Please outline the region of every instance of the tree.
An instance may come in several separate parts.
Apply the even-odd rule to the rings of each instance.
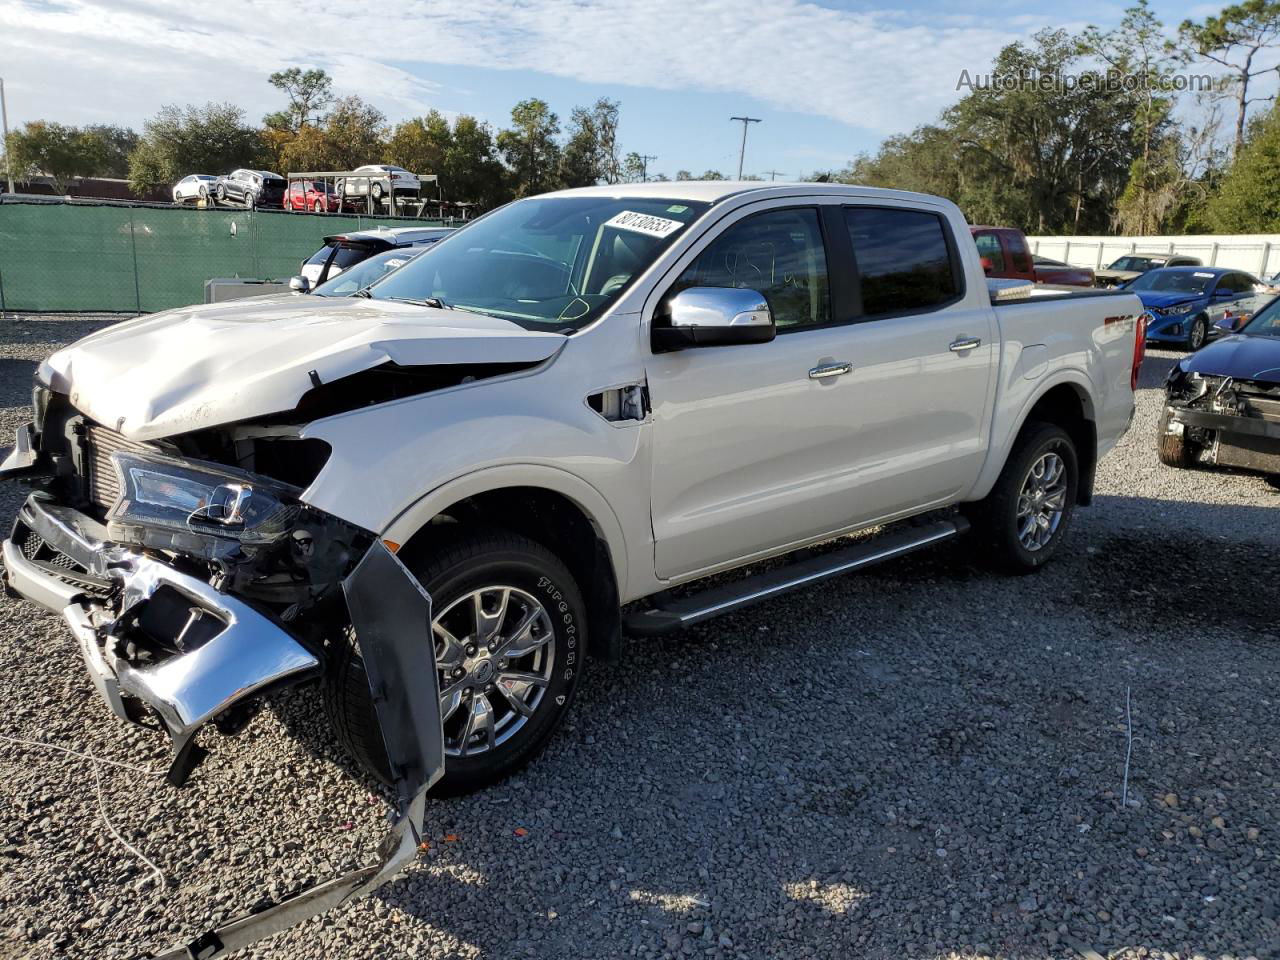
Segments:
[[[262,159],[263,144],[258,131],[245,123],[244,111],[228,103],[209,103],[202,107],[166,105],[144,127],[143,136],[129,158],[129,177],[133,191],[140,194],[153,185],[173,182],[191,173],[220,174],[237,167],[254,165]]]
[[[1169,188],[1182,180],[1171,118],[1173,99],[1162,88],[1161,81],[1174,65],[1161,23],[1150,10],[1147,0],[1139,0],[1137,4],[1127,9],[1118,29],[1104,33],[1094,26],[1088,27],[1080,37],[1079,48],[1084,55],[1097,57],[1111,66],[1111,76],[1137,79],[1139,84],[1133,133],[1139,155],[1130,166],[1128,182],[1118,203],[1117,214],[1121,228],[1126,233],[1144,235],[1158,232],[1165,217],[1176,203],[1176,189]]]
[[[498,133],[497,147],[513,176],[516,197],[524,197],[544,192],[556,186],[560,164],[560,148],[556,138],[560,131],[558,118],[545,101],[535,98],[522,101],[511,110],[512,127]]]
[[[509,173],[498,158],[492,132],[489,126],[468,115],[460,115],[455,119],[450,146],[446,152],[440,185],[441,195],[451,199],[475,203],[485,209],[495,207],[512,200],[512,187]]]
[[[20,176],[44,175],[50,178],[55,193],[65,193],[68,181],[74,177],[121,177],[127,174],[127,155],[136,145],[138,137],[131,129],[101,125],[78,128],[54,122],[33,121],[10,133],[7,145],[11,167]]]
[[[1280,0],[1247,0],[1229,7],[1199,23],[1187,19],[1179,26],[1178,39],[1185,52],[1225,67],[1231,74],[1229,81],[1235,92],[1236,110],[1234,150],[1238,152],[1244,143],[1248,108],[1252,103],[1274,100],[1276,95],[1261,97],[1250,95],[1254,78],[1277,71],[1278,67],[1265,53],[1280,44]]]
[[[128,178],[128,156],[137,147],[140,138],[133,129],[111,125],[90,125],[83,128],[82,133],[93,156],[95,162],[89,175],[93,176],[120,179]]]
[[[619,111],[619,102],[600,97],[592,107],[575,107],[572,112],[566,142],[562,152],[560,178],[563,187],[589,186],[599,182],[616,183],[620,178],[620,165],[618,157],[617,130]]]
[[[1221,181],[1220,187],[1207,203],[1207,219],[1216,231],[1227,233],[1257,233],[1280,232],[1280,195],[1274,187],[1280,180],[1280,108],[1274,107],[1268,113],[1251,122],[1244,142],[1237,151],[1231,167]]]
[[[44,175],[50,178],[55,193],[64,193],[67,181],[87,167],[79,130],[55,122],[33,121],[10,133],[6,145],[8,161],[12,170],[24,179],[35,175]]]
[[[356,95],[338,99],[324,122],[323,129],[328,148],[328,160],[332,169],[348,170],[374,161],[383,154],[386,131],[386,118],[382,112]]]
[[[314,68],[304,71],[296,67],[272,73],[268,79],[269,83],[287,96],[290,105],[284,110],[269,114],[264,120],[268,127],[297,132],[310,121],[319,122],[321,111],[334,101],[331,79],[323,69]]]
[[[414,172],[442,174],[453,135],[448,122],[442,114],[433,109],[426,116],[404,121],[396,126],[385,146],[383,156],[385,162],[401,166]]]

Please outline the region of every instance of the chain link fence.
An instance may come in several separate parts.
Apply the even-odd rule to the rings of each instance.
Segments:
[[[298,273],[301,262],[319,249],[327,236],[378,227],[454,225],[450,221],[346,215],[309,214],[270,210],[195,209],[164,205],[101,202],[25,200],[6,197],[0,204],[0,312],[107,312],[144,313],[203,302],[205,281],[218,277],[282,280]]]

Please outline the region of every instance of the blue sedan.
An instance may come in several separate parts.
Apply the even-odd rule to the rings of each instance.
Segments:
[[[1146,309],[1148,342],[1174,344],[1194,351],[1200,349],[1211,337],[1221,332],[1214,325],[1231,308],[1254,297],[1262,285],[1257,278],[1245,272],[1228,268],[1187,266],[1152,270],[1134,279],[1126,288],[1138,295]]]

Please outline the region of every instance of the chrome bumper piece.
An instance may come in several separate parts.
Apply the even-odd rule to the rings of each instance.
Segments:
[[[204,724],[246,699],[317,674],[321,660],[278,624],[249,605],[159,561],[97,538],[100,529],[92,520],[33,493],[21,510],[18,522],[83,569],[63,572],[29,558],[11,537],[2,544],[7,583],[14,591],[65,618],[96,689],[114,716],[131,721],[130,700],[140,701],[153,708],[173,740],[176,754],[169,781],[180,784],[194,764],[196,734]],[[415,578],[380,541],[376,541],[342,584],[351,622],[356,631],[396,788],[398,816],[380,847],[377,862],[207,932],[159,954],[163,960],[213,960],[379,887],[414,859],[423,829],[426,793],[444,772],[444,749],[436,674],[430,655],[431,600]],[[119,643],[161,591],[176,593],[196,618],[213,617],[218,628],[205,639],[154,663],[131,662],[117,653]]]

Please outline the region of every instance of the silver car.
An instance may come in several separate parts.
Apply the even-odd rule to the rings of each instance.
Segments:
[[[179,181],[172,189],[172,196],[174,204],[179,204],[200,199],[208,199],[213,192],[217,177],[211,175],[197,174],[192,174]]]
[[[417,196],[422,185],[416,175],[402,167],[384,164],[371,164],[357,168],[349,180],[340,179],[336,181],[336,188],[339,194],[345,197],[365,197],[371,193],[374,200],[379,201],[393,193],[397,195],[403,194]],[[361,175],[358,179],[355,175]]]

